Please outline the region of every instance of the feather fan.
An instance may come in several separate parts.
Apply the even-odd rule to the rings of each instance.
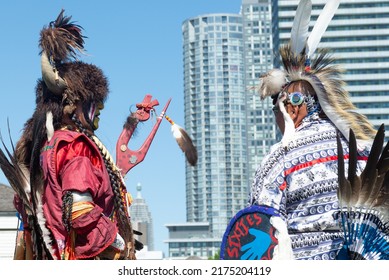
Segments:
[[[311,14],[312,5],[311,0],[301,0],[297,8],[291,31],[291,43],[290,41],[292,51],[296,54],[300,54],[306,45],[306,41],[308,37],[308,32]]]
[[[340,205],[340,211],[335,214],[343,232],[345,241],[343,248],[340,252],[340,255],[347,259],[389,259],[389,215],[388,211],[389,195],[388,187],[389,183],[389,141],[384,149],[382,149],[385,135],[384,125],[381,125],[372,144],[371,151],[364,169],[360,175],[356,174],[357,156],[358,153],[356,139],[354,133],[350,131],[350,140],[349,149],[350,157],[349,162],[348,179],[345,178],[345,169],[343,151],[339,136],[338,137],[338,165],[339,187],[338,194]]]
[[[311,58],[311,55],[314,54],[321,39],[328,26],[334,15],[339,5],[340,1],[341,0],[329,0],[324,7],[317,20],[311,32],[307,41],[307,54],[308,58]]]
[[[43,233],[38,221],[38,211],[36,211],[31,202],[32,197],[30,191],[30,179],[24,165],[18,161],[16,156],[14,156],[15,152],[14,146],[11,138],[12,154],[6,146],[1,136],[0,136],[5,152],[0,147],[0,167],[13,189],[20,199],[28,217],[28,221],[29,225],[32,229],[32,235],[34,247],[34,251],[36,254],[35,258],[40,259],[46,258],[48,259],[52,259],[51,254],[45,245],[44,240],[45,236]]]
[[[15,192],[21,199],[26,209],[30,213],[34,213],[30,203],[29,195],[25,191],[30,189],[29,184],[29,179],[26,175],[23,168],[17,161],[17,160],[9,150],[6,146],[0,134],[1,141],[5,151],[0,148],[0,167],[11,186]],[[13,149],[13,143],[12,146]]]
[[[172,121],[169,117],[165,115],[166,121],[167,119],[172,126],[171,127],[171,128],[173,135],[177,142],[180,148],[184,153],[186,157],[187,160],[191,166],[195,166],[197,163],[198,156],[196,147],[194,145],[192,140],[186,131],[181,127]]]

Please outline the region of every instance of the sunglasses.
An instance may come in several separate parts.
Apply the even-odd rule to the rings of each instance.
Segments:
[[[291,92],[293,93],[289,93],[289,99],[287,101],[292,104],[292,105],[297,106],[301,105],[304,101],[305,97],[304,96],[301,92]]]
[[[288,99],[284,101],[284,103],[285,107],[288,103],[294,105],[292,106],[297,106],[301,105],[304,101],[304,95],[300,92],[291,92],[293,93],[288,93],[289,99]],[[272,112],[273,110],[274,114],[278,113],[280,111],[279,104],[278,106],[277,104],[272,107]]]

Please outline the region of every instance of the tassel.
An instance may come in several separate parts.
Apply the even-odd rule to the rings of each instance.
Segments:
[[[188,134],[187,133],[183,128],[173,122],[169,117],[165,115],[166,120],[168,120],[172,126],[171,129],[173,135],[182,151],[184,152],[187,160],[191,166],[195,166],[197,162],[198,157],[197,152],[197,150]]]

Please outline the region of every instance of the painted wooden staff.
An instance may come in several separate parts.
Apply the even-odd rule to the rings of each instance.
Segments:
[[[138,164],[143,161],[147,153],[157,131],[163,118],[170,103],[171,99],[169,99],[164,108],[158,117],[156,122],[149,135],[145,141],[139,149],[135,151],[129,149],[128,146],[129,141],[139,122],[147,121],[150,117],[150,112],[155,111],[154,107],[159,105],[159,103],[156,99],[152,100],[152,96],[149,94],[147,94],[142,102],[137,104],[137,110],[128,117],[121,134],[118,139],[116,146],[116,164],[121,171],[123,177],[128,173],[128,171]]]

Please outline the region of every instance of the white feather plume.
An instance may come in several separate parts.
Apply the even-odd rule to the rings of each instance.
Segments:
[[[49,229],[47,228],[46,223],[46,219],[44,215],[42,201],[42,194],[38,193],[36,197],[38,201],[37,202],[36,217],[38,221],[38,223],[42,231],[42,236],[46,247],[50,253],[53,258],[56,259],[56,254],[55,250],[51,245],[53,242],[51,235],[52,237],[52,235]]]
[[[50,111],[46,113],[46,126],[47,138],[49,142],[52,138],[54,134],[53,116],[52,112]]]
[[[274,95],[280,92],[285,84],[286,82],[286,73],[283,71],[279,69],[273,69],[261,76],[260,80],[261,82],[259,87],[259,91],[261,100],[263,100],[267,97]]]
[[[281,141],[283,147],[287,147],[289,142],[292,140],[295,132],[295,126],[294,122],[287,111],[284,105],[284,102],[286,98],[286,95],[285,95],[279,99],[278,104],[279,107],[281,112],[282,112],[285,124],[284,130],[283,137]]]
[[[277,230],[275,235],[278,241],[278,245],[274,248],[273,256],[273,260],[293,260],[294,258],[292,247],[292,243],[289,235],[286,222],[281,219],[281,218],[277,216],[273,216],[270,218],[270,222],[276,229]]]
[[[304,47],[305,47],[308,36],[308,32],[312,8],[312,4],[311,0],[301,0],[297,8],[291,31],[291,50],[296,54],[300,54]]]
[[[314,54],[321,39],[328,26],[334,15],[339,5],[340,1],[341,0],[329,0],[324,7],[322,12],[320,14],[315,24],[307,41],[307,53],[309,59],[313,53]]]

